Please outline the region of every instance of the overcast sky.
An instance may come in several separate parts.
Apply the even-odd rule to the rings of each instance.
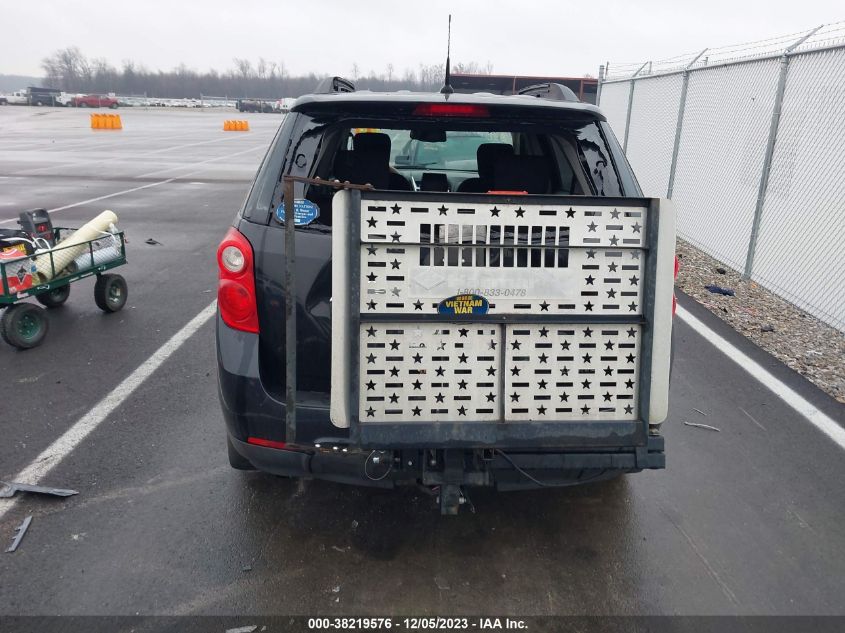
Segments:
[[[687,3],[683,0],[594,0],[563,1],[541,0],[422,0],[418,2],[375,0],[107,0],[0,0],[0,73],[41,75],[40,61],[54,50],[75,44],[89,57],[103,57],[116,65],[129,58],[151,69],[170,69],[182,62],[197,70],[232,68],[232,57],[263,58],[283,63],[290,74],[313,72],[349,75],[355,62],[362,74],[374,69],[378,74],[392,61],[398,75],[404,68],[441,62],[445,58],[446,14],[453,14],[452,60],[492,63],[495,73],[579,76],[587,73],[597,75],[599,63],[665,58],[692,51],[775,36],[845,19],[842,0],[711,0]]]

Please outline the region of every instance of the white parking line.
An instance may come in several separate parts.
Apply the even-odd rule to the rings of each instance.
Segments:
[[[39,484],[45,476],[69,454],[116,409],[154,372],[216,313],[216,300],[200,312],[158,349],[115,388],[69,428],[26,467],[15,476],[11,481],[33,484]],[[15,506],[16,498],[0,499],[0,520]]]
[[[47,210],[52,213],[120,196],[141,190],[155,187],[172,182],[178,178],[185,178],[201,172],[200,168],[194,170],[163,180],[97,197],[50,209]],[[260,149],[265,148],[265,145],[258,145],[242,151],[229,154],[223,156],[192,163],[191,167],[194,167],[228,159]],[[129,178],[138,178],[158,173],[185,169],[185,166],[168,168]],[[6,220],[0,220],[0,225],[16,222],[16,219],[8,219]]]
[[[841,448],[845,449],[845,429],[830,417],[821,411],[799,394],[711,329],[700,320],[678,304],[676,315],[706,340],[738,365],[836,443]]]

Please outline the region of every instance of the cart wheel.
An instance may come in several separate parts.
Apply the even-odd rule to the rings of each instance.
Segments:
[[[36,300],[44,306],[48,308],[54,308],[62,306],[66,302],[69,297],[70,291],[70,285],[69,284],[35,296]]]
[[[19,349],[27,349],[35,347],[42,343],[49,329],[49,323],[44,309],[30,303],[20,303],[9,307],[0,318],[0,336],[10,345]]]
[[[128,288],[125,280],[120,274],[107,274],[98,276],[94,291],[96,305],[105,312],[117,312],[123,308],[128,298]]]

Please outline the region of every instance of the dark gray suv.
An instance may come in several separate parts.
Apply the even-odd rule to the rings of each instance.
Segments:
[[[286,116],[261,165],[246,202],[219,247],[217,342],[220,398],[227,430],[230,463],[234,468],[376,486],[423,484],[436,492],[443,512],[453,513],[473,485],[512,489],[570,485],[665,465],[659,426],[667,412],[674,223],[669,205],[644,198],[603,113],[556,86],[537,86],[517,95],[359,92],[336,77],[323,91],[299,98]],[[285,176],[294,176],[295,283],[286,278]],[[295,416],[287,415],[287,370],[295,372]],[[286,339],[285,307],[290,298],[295,316],[295,339]],[[286,341],[295,340],[294,356]]]

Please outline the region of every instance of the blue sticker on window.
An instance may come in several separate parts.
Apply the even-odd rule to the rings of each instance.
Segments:
[[[446,315],[463,315],[476,314],[480,315],[487,314],[489,307],[489,303],[487,299],[481,296],[472,294],[463,294],[450,297],[441,301],[438,307],[438,313]]]
[[[310,224],[319,217],[320,213],[319,207],[311,201],[306,199],[296,199],[294,202],[294,222],[295,226],[302,226]],[[285,223],[285,211],[284,202],[277,207],[275,216],[278,222]]]

